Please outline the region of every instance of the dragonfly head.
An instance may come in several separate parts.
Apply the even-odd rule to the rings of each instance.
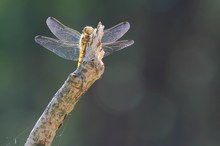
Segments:
[[[85,26],[87,27],[84,27],[83,32],[84,33],[88,35],[91,35],[92,34],[94,30],[93,27],[89,26]]]

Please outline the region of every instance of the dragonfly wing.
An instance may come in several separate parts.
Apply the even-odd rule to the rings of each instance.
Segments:
[[[47,49],[51,51],[57,55],[65,59],[70,60],[77,61],[78,59],[80,50],[78,45],[77,43],[73,44],[73,43],[64,42],[64,41],[51,38],[43,36],[36,36],[35,39],[36,42]]]
[[[135,42],[132,40],[120,40],[122,41],[118,41],[113,43],[107,44],[103,43],[103,49],[105,53],[105,57],[111,54],[116,51],[118,51],[127,47],[133,44]]]
[[[112,43],[116,41],[122,37],[129,29],[130,28],[130,24],[127,22],[123,22],[119,24],[115,26],[114,26],[111,28],[104,30],[104,35],[102,39],[102,42],[105,43]]]
[[[66,26],[54,18],[53,17],[49,17],[46,22],[49,28],[54,35],[59,39],[65,41],[66,41],[77,43],[76,42],[78,43],[81,35],[79,32]]]

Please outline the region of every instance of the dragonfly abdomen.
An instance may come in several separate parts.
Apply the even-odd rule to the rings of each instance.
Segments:
[[[83,43],[81,40],[80,47],[80,52],[79,56],[78,63],[77,67],[79,67],[81,63],[84,56],[85,56],[85,52],[88,46],[88,43]]]

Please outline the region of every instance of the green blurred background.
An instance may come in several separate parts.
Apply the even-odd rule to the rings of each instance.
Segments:
[[[10,146],[17,145],[22,146],[35,123],[52,97],[61,86],[69,74],[76,69],[76,62],[65,60],[48,51],[34,42],[34,36],[39,34],[48,36],[52,36],[45,22],[47,17],[52,16],[68,26],[80,31],[87,25],[96,26],[100,20],[108,28],[123,21],[130,22],[131,28],[124,38],[135,40],[135,44],[128,48],[104,59],[106,68],[102,79],[98,80],[81,99],[74,110],[69,116],[55,138],[53,146],[155,146],[220,146],[220,101],[219,97],[220,77],[220,1],[194,0],[115,0],[108,1],[98,0],[82,0],[78,1],[70,0],[39,1],[23,0],[16,1],[10,0],[0,0],[0,113],[1,117],[0,124],[0,146]]]

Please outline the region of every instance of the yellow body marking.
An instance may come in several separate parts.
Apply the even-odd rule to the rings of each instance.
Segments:
[[[79,67],[83,59],[83,58],[85,55],[86,50],[90,45],[92,41],[92,34],[94,29],[92,27],[88,26],[87,26],[83,29],[83,33],[82,34],[79,42],[80,52],[78,60],[78,64],[77,67]]]

